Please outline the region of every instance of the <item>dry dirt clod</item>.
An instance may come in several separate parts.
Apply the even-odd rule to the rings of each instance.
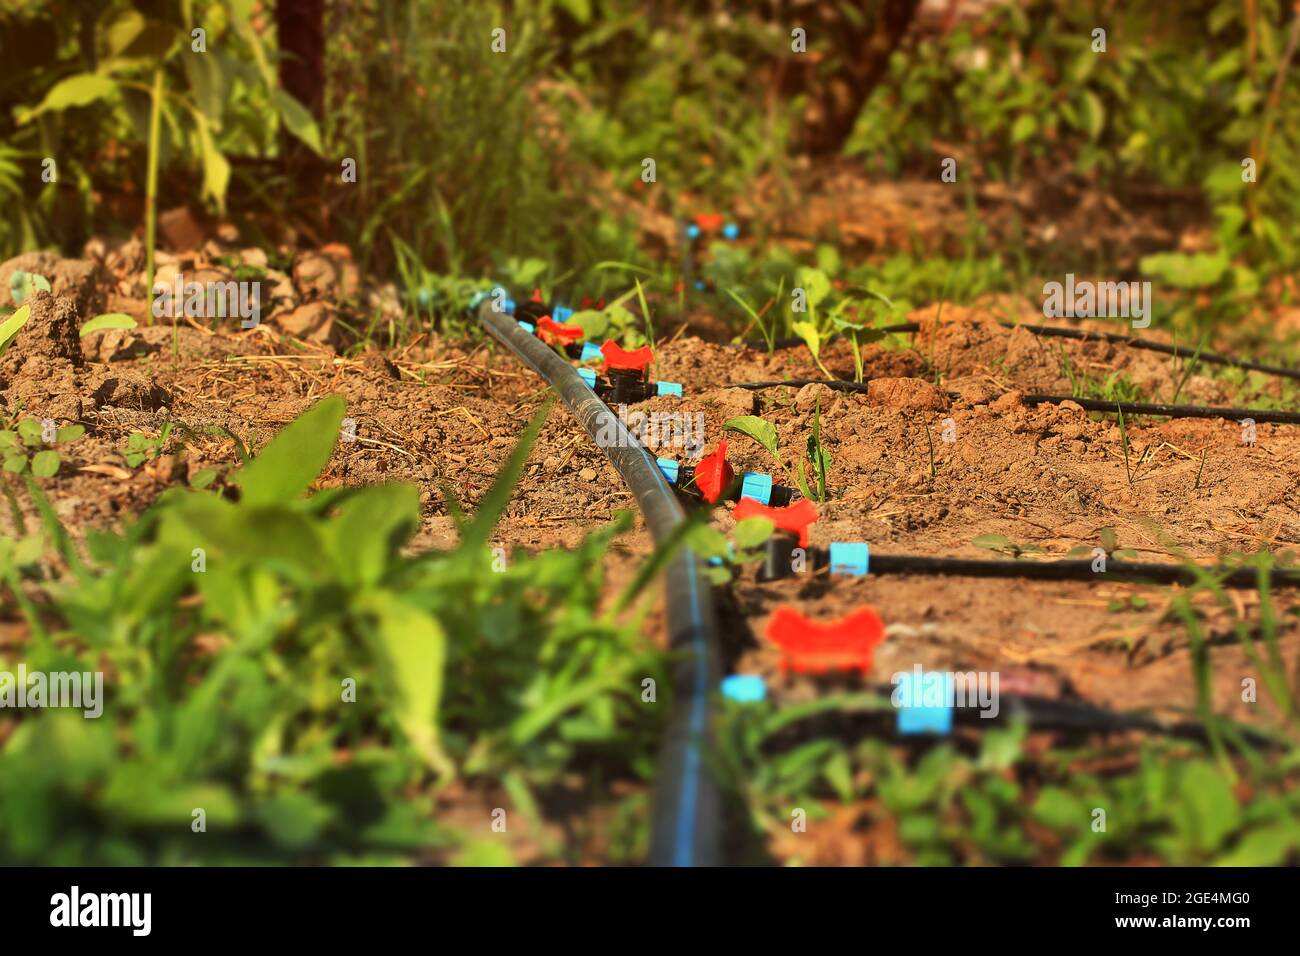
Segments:
[[[97,408],[112,407],[140,411],[155,411],[171,405],[171,397],[168,391],[149,379],[135,372],[118,370],[104,376],[94,388],[92,398]]]
[[[724,388],[709,391],[701,396],[701,401],[717,408],[719,412],[729,417],[754,414],[755,396],[752,391],[740,388]]]
[[[993,412],[1004,413],[1016,408],[1023,407],[1023,393],[1019,390],[1014,389],[1005,393],[989,405]]]
[[[824,384],[809,384],[800,388],[795,397],[795,410],[804,413],[812,413],[818,406],[823,414],[828,410],[836,395],[834,390]]]
[[[872,404],[911,410],[943,410],[947,408],[947,398],[927,381],[913,378],[880,378],[872,380],[869,384],[868,396]]]
[[[27,322],[10,345],[3,360],[4,367],[15,371],[34,356],[70,362],[76,366],[83,363],[79,332],[79,313],[77,301],[72,295],[53,295],[41,290],[30,295],[25,304],[30,305],[30,314]],[[3,295],[8,296],[7,284]]]
[[[338,313],[334,307],[324,302],[317,301],[304,304],[289,312],[272,316],[269,321],[288,335],[313,343],[338,347],[344,345],[346,337],[343,329],[336,321]]]

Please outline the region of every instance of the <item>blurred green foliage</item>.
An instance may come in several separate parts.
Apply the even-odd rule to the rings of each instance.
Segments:
[[[26,487],[44,518],[42,531],[0,550],[0,594],[4,616],[25,616],[31,641],[0,651],[0,672],[104,672],[103,716],[93,720],[65,710],[0,711],[0,861],[78,864],[395,861],[453,846],[459,838],[434,820],[437,790],[455,777],[510,793],[512,812],[535,816],[547,792],[564,785],[570,800],[607,801],[610,778],[649,776],[662,705],[646,710],[640,696],[644,677],[663,678],[659,653],[635,632],[599,616],[601,556],[626,519],[594,533],[572,551],[549,550],[535,557],[492,550],[491,535],[543,419],[539,413],[452,551],[409,556],[403,548],[421,521],[418,490],[405,484],[329,490],[303,497],[332,454],[344,412],[343,400],[333,396],[307,410],[232,477],[240,498],[174,487],[150,512],[116,532],[88,532],[85,557],[71,542],[33,480]],[[206,833],[192,830],[196,808],[206,812]]]

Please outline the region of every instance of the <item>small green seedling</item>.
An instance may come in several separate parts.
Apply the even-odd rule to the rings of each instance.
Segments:
[[[1101,547],[1105,552],[1108,559],[1131,560],[1136,560],[1138,553],[1135,549],[1119,547],[1115,527],[1108,527],[1101,528],[1099,535]],[[1066,555],[1067,558],[1081,558],[1091,556],[1096,548],[1092,545],[1080,544],[1071,549]]]
[[[0,323],[0,354],[4,353],[13,340],[26,324],[30,316],[30,307],[24,304]]]
[[[0,431],[0,453],[4,456],[3,471],[19,475],[29,468],[34,476],[43,478],[53,476],[60,468],[61,458],[57,450],[41,446],[54,444],[67,445],[79,439],[85,434],[85,427],[77,423],[56,429],[52,421],[27,418],[17,422],[16,428]]]
[[[97,316],[87,321],[79,330],[79,337],[83,338],[89,334],[110,329],[129,330],[138,327],[135,319],[125,313],[105,313]]]
[[[51,292],[51,284],[43,275],[16,270],[10,276],[10,294],[15,306],[19,306],[35,291]]]
[[[828,501],[827,478],[832,460],[821,440],[819,400],[815,407],[813,427],[807,442],[807,460],[801,457],[795,462],[796,472],[792,477],[803,495],[810,500],[820,502]],[[723,429],[746,435],[760,444],[771,454],[778,468],[788,476],[792,474],[779,454],[779,437],[775,426],[758,416],[748,415],[734,417],[724,422]],[[816,479],[815,487],[809,483],[809,473]]]
[[[996,534],[985,534],[977,537],[971,541],[974,546],[1006,554],[1016,559],[1020,559],[1031,553],[1043,553],[1044,549],[1036,545],[1025,543],[1015,543],[1005,536]]]
[[[813,427],[809,435],[806,446],[810,472],[816,479],[816,487],[811,487],[805,474],[805,462],[801,458],[796,463],[797,475],[799,487],[805,498],[821,503],[827,501],[827,477],[831,464],[831,457],[821,441],[820,420],[820,404],[818,399],[815,404]]]
[[[169,419],[163,426],[159,436],[151,437],[137,431],[130,434],[124,456],[129,467],[135,468],[147,461],[156,460],[164,448],[173,428],[173,424]]]
[[[732,569],[760,560],[764,557],[763,546],[773,533],[774,525],[769,519],[754,516],[737,522],[733,536],[733,542],[729,543],[722,533],[707,524],[701,524],[690,530],[685,540],[698,557],[705,561],[704,574],[715,585],[727,584],[732,578]]]

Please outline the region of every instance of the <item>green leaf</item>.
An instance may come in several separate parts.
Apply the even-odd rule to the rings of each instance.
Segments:
[[[224,211],[226,194],[232,167],[217,146],[205,117],[197,122],[197,132],[200,143],[204,172],[202,195],[215,201],[219,208]]]
[[[800,267],[795,273],[795,286],[804,290],[809,309],[814,309],[830,294],[832,287],[831,282],[826,273],[819,269],[804,267]]]
[[[26,418],[17,423],[17,430],[19,435],[28,446],[34,447],[43,444],[43,423],[35,418]]]
[[[600,310],[581,310],[570,317],[570,324],[575,324],[582,328],[586,339],[593,340],[604,335],[609,328],[610,323],[604,312]]]
[[[1079,796],[1057,787],[1046,787],[1040,792],[1032,810],[1035,819],[1059,832],[1084,832],[1090,825],[1091,820],[1086,802]]]
[[[1292,824],[1279,824],[1253,830],[1243,837],[1233,849],[1215,861],[1215,865],[1242,867],[1276,866],[1285,863],[1290,852],[1300,844],[1300,828]]]
[[[1020,115],[1012,126],[1011,135],[1012,144],[1020,144],[1033,136],[1037,129],[1037,121],[1034,115],[1030,113],[1025,113]]]
[[[778,433],[774,426],[758,416],[749,415],[734,417],[724,422],[723,427],[724,431],[734,431],[745,435],[756,441],[769,451],[774,457],[778,457]]]
[[[1097,95],[1089,90],[1084,93],[1084,126],[1091,140],[1095,141],[1099,139],[1104,128],[1106,118],[1105,109]]]
[[[0,325],[0,352],[3,352],[18,333],[26,324],[30,315],[30,306],[24,305],[19,308]]]
[[[793,332],[806,343],[815,361],[820,361],[820,354],[821,334],[816,324],[810,321],[793,322],[791,326]]]
[[[1179,781],[1179,799],[1175,804],[1171,815],[1180,835],[1200,851],[1212,853],[1237,826],[1240,818],[1240,808],[1233,794],[1231,785],[1220,770],[1208,761],[1198,760],[1183,766]]]
[[[57,451],[47,449],[36,453],[33,457],[31,463],[32,472],[35,476],[44,478],[53,476],[58,470],[60,463],[60,457]]]
[[[74,424],[57,429],[56,440],[59,444],[66,444],[74,442],[80,439],[86,432],[85,426],[78,424]]]
[[[389,484],[363,488],[348,497],[340,506],[336,520],[330,523],[329,528],[342,578],[349,583],[365,586],[378,582],[401,546],[420,525],[419,491],[412,485]]]
[[[95,332],[112,329],[130,330],[138,327],[135,319],[125,313],[105,313],[97,316],[83,324],[79,332],[80,338]]]
[[[760,546],[770,538],[775,528],[773,522],[766,518],[760,517],[754,517],[741,520],[735,525],[734,536],[735,544],[738,549],[744,550]]]
[[[1013,547],[1012,542],[1006,536],[994,534],[986,534],[977,537],[971,541],[974,546],[987,549],[999,550]]]
[[[241,489],[241,500],[250,505],[267,505],[288,503],[306,491],[328,462],[337,441],[346,406],[345,400],[340,396],[330,396],[323,399],[284,428],[255,458],[236,473],[233,480]]]
[[[726,558],[729,554],[729,547],[726,537],[714,528],[706,524],[701,524],[691,528],[686,537],[687,545],[701,558]]]
[[[6,457],[3,466],[3,470],[7,472],[17,474],[23,472],[27,465],[27,456],[20,454]]]
[[[36,108],[24,112],[18,120],[19,125],[25,124],[40,114],[50,111],[58,111],[86,105],[114,94],[118,88],[117,83],[110,78],[92,73],[82,73],[66,78],[55,85]]]
[[[396,695],[384,703],[413,747],[436,772],[449,776],[455,770],[440,746],[437,722],[437,714],[442,692],[446,642],[442,627],[431,615],[406,603],[398,595],[375,592],[362,607],[378,619],[378,642],[387,659],[388,670]]]
[[[282,89],[274,89],[272,93],[272,101],[286,126],[292,134],[305,143],[319,156],[323,153],[318,128],[309,111],[294,97]]]
[[[200,490],[207,488],[214,482],[218,475],[218,470],[210,468],[208,469],[202,469],[194,474],[190,482],[190,487]]]
[[[19,305],[34,291],[52,292],[50,282],[43,275],[16,270],[10,276],[10,294],[15,306]]]
[[[1227,274],[1230,264],[1226,256],[1221,252],[1213,254],[1203,253],[1189,254],[1175,253],[1161,253],[1143,257],[1140,261],[1141,273],[1160,279],[1180,289],[1198,289],[1216,284]]]

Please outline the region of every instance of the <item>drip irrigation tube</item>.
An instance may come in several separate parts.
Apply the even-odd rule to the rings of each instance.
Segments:
[[[1210,364],[1229,366],[1276,376],[1300,379],[1300,369],[1241,360],[1212,351],[1195,352],[1167,343],[1115,333],[1079,329],[1068,327],[999,322],[1000,327],[1011,329],[1023,329],[1038,336],[1073,339],[1084,341],[1103,341],[1128,347],[1196,360]],[[880,332],[905,334],[919,332],[919,323],[905,322],[878,328]],[[778,349],[797,347],[805,342],[800,337],[790,337],[775,340],[772,347]],[[743,344],[752,349],[765,349],[769,346],[762,340],[747,340]],[[831,341],[841,336],[833,335],[827,341]]]
[[[1067,559],[1044,561],[1018,560],[974,559],[913,555],[885,555],[873,553],[870,557],[869,574],[908,574],[1044,580],[1086,580],[1095,582],[1109,580],[1161,584],[1195,584],[1197,577],[1196,571],[1184,564],[1137,562],[1108,559],[1105,571],[1093,571],[1093,559]],[[1258,587],[1257,571],[1253,568],[1213,566],[1200,569],[1217,577],[1228,587],[1250,589]],[[1276,587],[1300,587],[1300,569],[1274,568],[1269,571],[1269,582]]]
[[[998,696],[1001,712],[995,717],[984,717],[976,706],[954,708],[954,724],[977,729],[987,729],[1023,719],[1034,731],[1100,733],[1143,732],[1173,738],[1208,742],[1210,736],[1205,725],[1198,721],[1165,722],[1143,711],[1126,712],[1105,709],[1074,699],[1030,696],[1001,692]],[[883,709],[821,712],[793,722],[776,736],[776,750],[787,750],[804,742],[811,733],[837,733],[850,739],[886,736],[902,739],[900,735],[881,726],[882,722],[892,722],[896,717],[896,710]],[[1246,728],[1239,728],[1240,738],[1256,746],[1271,748],[1279,746],[1277,738]],[[895,688],[891,686],[879,686],[871,689],[887,700]]]
[[[1187,418],[1225,419],[1239,422],[1248,418],[1257,423],[1300,424],[1300,412],[1278,410],[1139,402],[1111,401],[1063,395],[1025,394],[1021,399],[1027,405],[1073,403],[1088,411],[1111,413],[1121,412],[1127,415]],[[791,380],[737,383],[732,386],[750,390],[759,390],[783,386],[802,387],[813,384],[823,385],[838,391],[865,393],[869,391],[869,383],[832,379],[789,379]],[[952,400],[961,398],[960,392],[946,391],[945,395]]]
[[[711,697],[721,678],[721,660],[712,595],[691,549],[682,546],[672,558],[665,571],[665,580],[669,647],[676,657],[672,672],[675,703],[663,744],[655,788],[649,863],[664,866],[713,866],[721,863],[721,802],[719,786],[706,766]],[[652,456],[569,365],[539,339],[522,330],[511,316],[495,312],[485,302],[479,311],[479,322],[498,340],[553,387],[594,442],[598,434],[615,435],[615,442],[597,443],[632,492],[655,541],[663,541],[686,516]]]

